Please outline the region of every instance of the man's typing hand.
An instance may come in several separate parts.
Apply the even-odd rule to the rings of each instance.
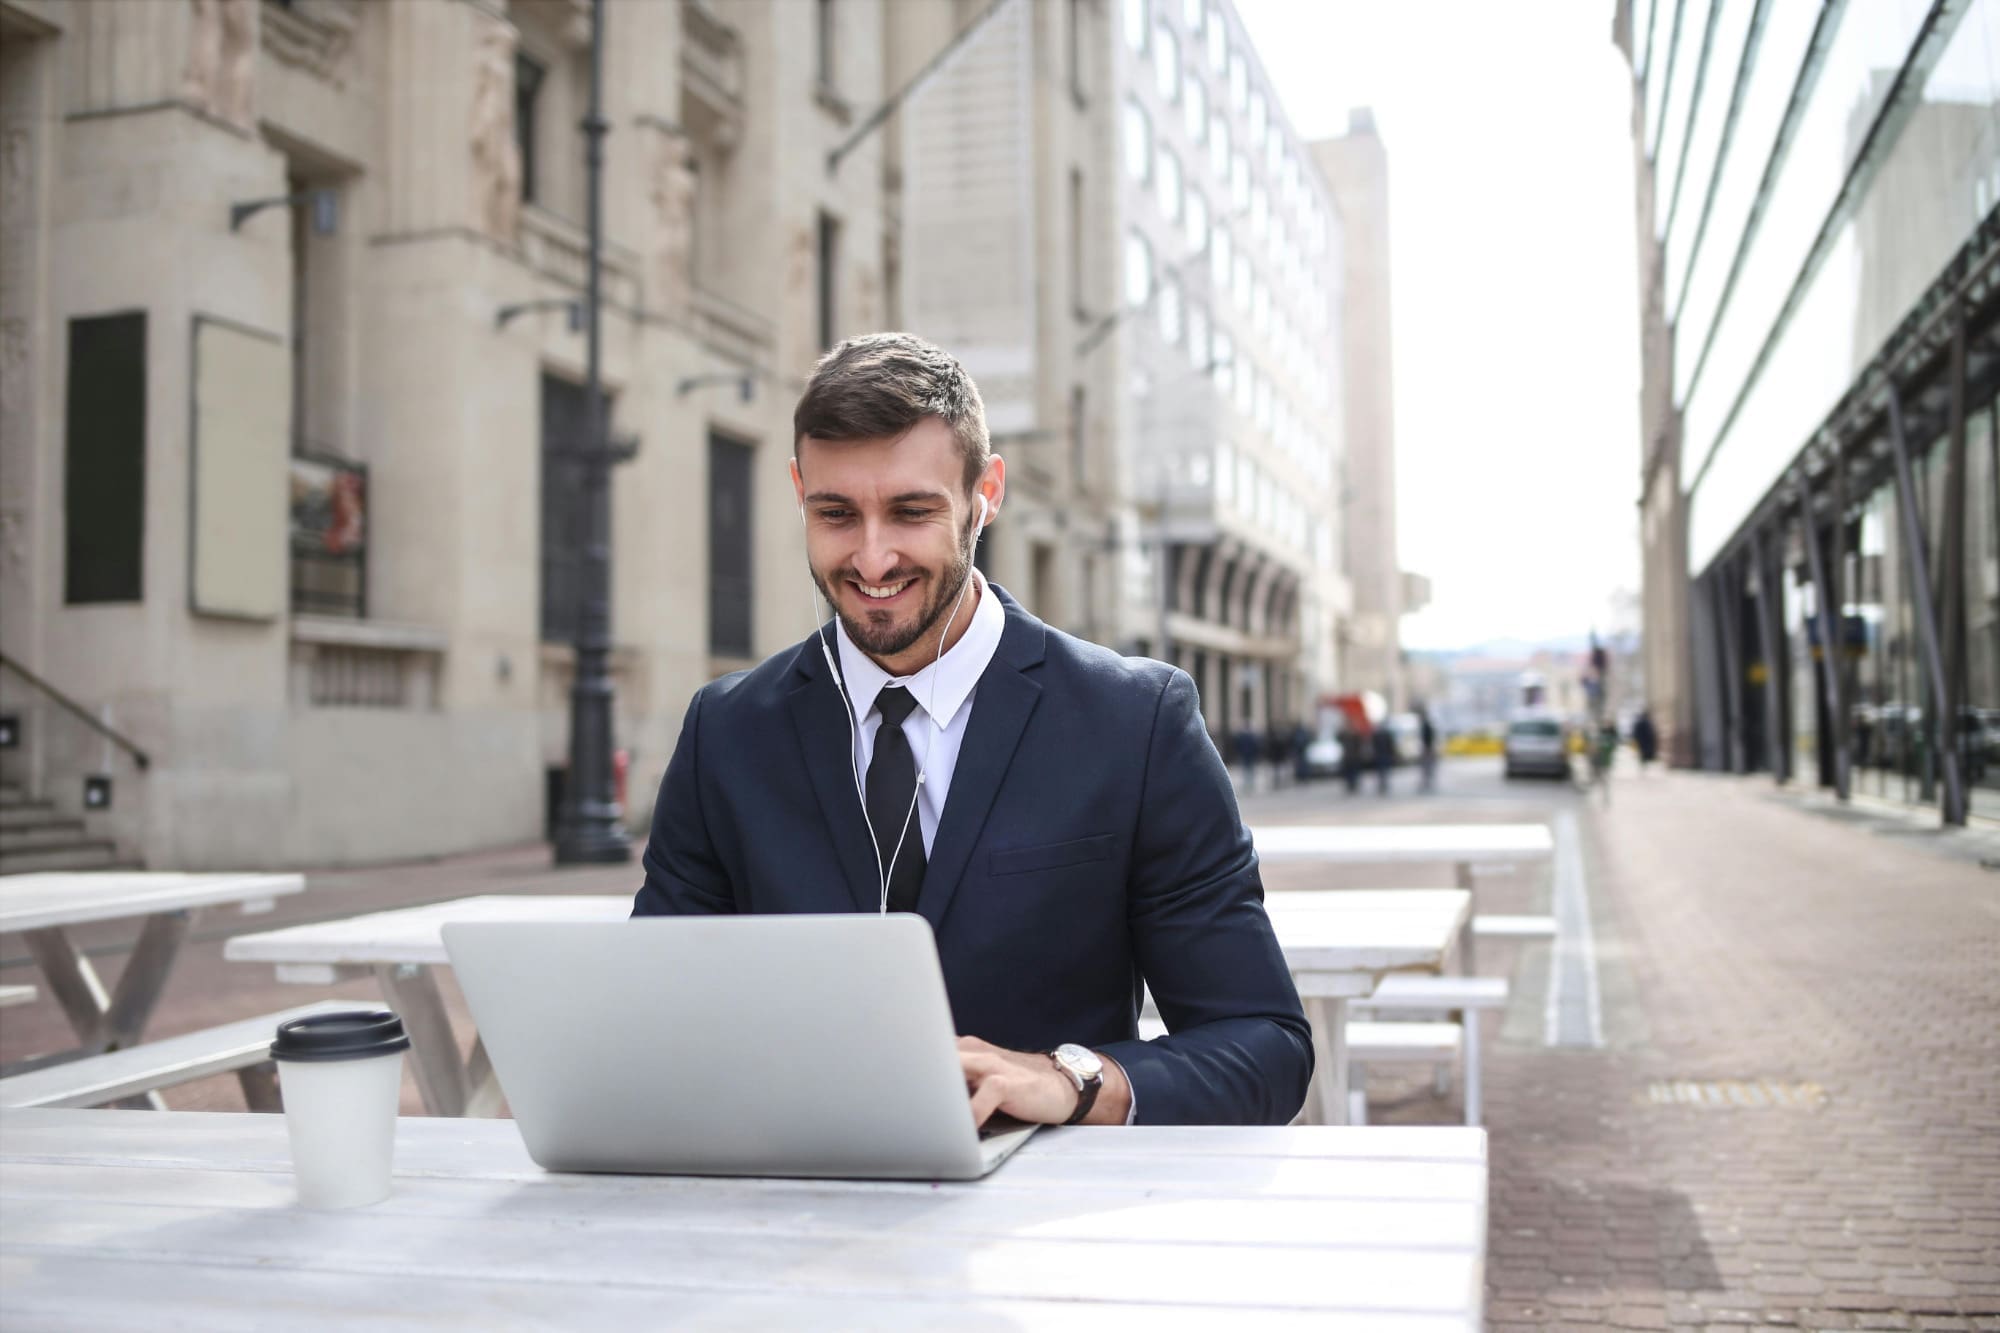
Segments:
[[[1022,1122],[1061,1125],[1075,1112],[1079,1095],[1076,1085],[1045,1053],[1010,1051],[975,1037],[959,1037],[958,1047],[975,1125],[982,1126],[997,1111]],[[1125,1124],[1130,1105],[1130,1086],[1121,1067],[1107,1057],[1104,1062],[1103,1087],[1083,1124]]]

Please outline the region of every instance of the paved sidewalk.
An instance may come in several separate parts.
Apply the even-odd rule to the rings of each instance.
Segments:
[[[1603,996],[1604,1050],[1547,1049],[1531,991],[1548,966],[1546,944],[1515,955],[1516,1007],[1488,1053],[1487,1092],[1493,1176],[1488,1319],[1493,1330],[1617,1328],[2000,1329],[2000,876],[1978,868],[1979,835],[1925,833],[1896,818],[1862,818],[1773,791],[1766,779],[1620,773],[1609,807],[1578,800]],[[1444,1119],[1457,1109],[1408,1079],[1377,1108],[1377,1121]],[[1704,1085],[1766,1105],[1685,1104]],[[1481,950],[1483,969],[1508,963]],[[1470,814],[1438,805],[1436,818]]]

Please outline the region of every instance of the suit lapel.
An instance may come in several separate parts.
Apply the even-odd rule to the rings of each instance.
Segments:
[[[844,697],[827,674],[817,653],[809,647],[801,649],[797,670],[806,679],[787,697],[803,755],[830,839],[836,848],[841,874],[858,911],[876,912],[880,905],[880,877],[853,777],[852,740]]]
[[[1022,669],[1040,664],[1045,646],[1046,628],[995,586],[1008,617],[1001,644],[976,687],[967,728],[933,845],[919,899],[919,911],[935,929],[941,928],[1042,689]]]

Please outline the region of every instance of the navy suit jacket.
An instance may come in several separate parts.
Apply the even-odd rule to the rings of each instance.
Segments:
[[[1140,1123],[1286,1124],[1302,1104],[1313,1065],[1310,1029],[1264,908],[1256,856],[1186,673],[1153,660],[1128,658],[1050,629],[995,587],[1006,616],[1003,637],[973,696],[967,731],[928,860],[917,909],[932,925],[957,1030],[1015,1050],[1043,1050],[1074,1041],[1116,1058],[1131,1079]],[[854,782],[846,707],[812,638],[749,670],[713,681],[693,697],[660,791],[633,915],[877,911],[880,881]],[[1142,982],[1149,985],[1171,1035],[1148,1043],[1136,1039]]]

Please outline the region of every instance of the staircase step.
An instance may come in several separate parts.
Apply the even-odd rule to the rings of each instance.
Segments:
[[[82,820],[70,819],[53,819],[40,826],[0,826],[0,856],[47,850],[59,850],[82,845],[96,845],[104,840],[90,837]]]
[[[47,848],[16,853],[0,846],[0,874],[20,874],[53,871],[83,871],[143,868],[142,864],[120,857],[115,843],[106,840],[74,843],[59,849]]]
[[[56,815],[55,805],[49,801],[28,801],[24,799],[0,802],[0,829],[22,822],[37,822]]]

